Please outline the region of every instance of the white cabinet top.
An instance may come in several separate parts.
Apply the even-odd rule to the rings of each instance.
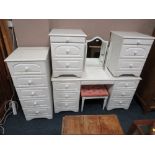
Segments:
[[[83,37],[81,36],[86,37],[87,35],[80,29],[52,29],[50,33],[48,34],[51,36],[76,36],[79,37],[77,36]]]
[[[147,39],[155,39],[155,37],[154,37],[147,35],[137,32],[132,32],[118,31],[112,31],[111,33],[119,36],[123,38],[134,38]]]
[[[35,61],[46,60],[48,56],[49,48],[50,47],[19,47],[13,51],[5,60],[6,61]]]

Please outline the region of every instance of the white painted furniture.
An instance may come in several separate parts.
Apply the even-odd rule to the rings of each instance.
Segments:
[[[52,29],[50,33],[49,32],[51,47],[51,54],[53,73],[53,77],[57,77],[63,75],[70,75],[70,76],[74,75],[78,77],[81,77],[83,72],[84,67],[85,53],[86,50],[84,49],[86,48],[85,41],[86,35],[82,30],[78,29]]]
[[[110,44],[108,52],[106,65],[110,71],[113,75],[114,76],[118,76],[116,77],[123,75],[131,75],[139,77],[143,68],[143,66],[144,64],[152,44],[154,40],[154,37],[153,37],[136,32],[128,32],[116,31],[112,31],[111,33],[111,37]]]
[[[27,121],[36,118],[46,118],[51,119],[53,116],[53,108],[51,93],[52,95],[51,88],[50,75],[49,56],[49,48],[47,47],[19,47],[10,55],[8,57],[5,61],[6,61],[15,87]]]

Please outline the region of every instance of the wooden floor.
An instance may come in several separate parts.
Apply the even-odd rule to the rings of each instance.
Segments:
[[[124,134],[123,130],[116,115],[75,115],[71,116],[65,116],[63,117],[62,128],[62,134],[67,135],[120,135]]]

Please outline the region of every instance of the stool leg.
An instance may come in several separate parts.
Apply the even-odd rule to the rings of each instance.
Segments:
[[[104,99],[103,106],[103,111],[105,107],[106,106],[108,97],[105,97]]]
[[[81,108],[81,113],[83,111],[84,103],[85,99],[86,98],[82,97],[82,101]]]

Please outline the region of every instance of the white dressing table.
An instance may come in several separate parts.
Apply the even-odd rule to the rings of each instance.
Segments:
[[[52,77],[51,80],[53,84],[54,104],[54,109],[56,113],[62,111],[75,111],[75,112],[79,111],[80,91],[81,86],[84,85],[106,85],[108,89],[110,96],[107,105],[107,110],[110,110],[116,108],[121,108],[128,109],[129,107],[135,91],[139,82],[140,78],[138,77],[123,77],[117,78],[112,76],[108,69],[107,70],[106,66],[104,70],[102,66],[100,66],[100,62],[99,59],[97,59],[87,58],[86,61],[85,65],[85,69],[82,77],[79,78],[75,77],[62,77],[56,78]]]

